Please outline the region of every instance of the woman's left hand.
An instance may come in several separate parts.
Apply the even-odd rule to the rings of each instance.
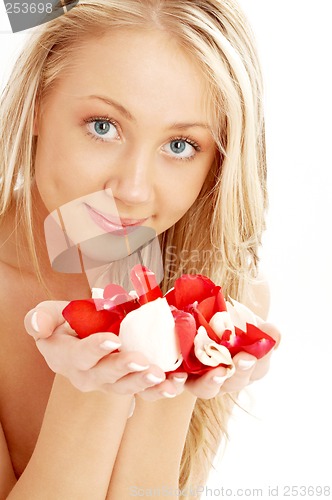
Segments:
[[[273,352],[278,346],[280,342],[281,335],[278,329],[273,325],[269,323],[260,324],[260,329],[276,340],[275,348],[262,358],[258,359],[251,355],[245,352],[238,353],[233,359],[236,370],[234,374],[228,378],[225,368],[219,367],[211,370],[195,380],[187,381],[185,388],[199,398],[206,399],[210,399],[216,396],[220,393],[235,393],[240,391],[253,382],[264,377],[269,369],[271,357]]]
[[[220,393],[234,393],[239,392],[253,382],[264,377],[269,369],[270,361],[273,351],[279,346],[281,335],[278,329],[273,325],[269,323],[260,324],[260,329],[276,340],[275,348],[262,358],[258,359],[251,355],[245,352],[238,353],[233,359],[236,369],[234,374],[230,378],[227,374],[227,370],[223,367],[218,367],[209,371],[203,375],[194,380],[186,380],[188,376],[184,373],[178,373],[172,374],[167,377],[168,381],[172,383],[173,389],[172,393],[176,395],[180,394],[185,389],[189,391],[198,398],[207,399],[213,398]],[[149,388],[139,394],[144,400],[155,400],[155,394]]]

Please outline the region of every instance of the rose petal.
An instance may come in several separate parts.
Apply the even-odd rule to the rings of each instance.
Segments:
[[[96,309],[96,305],[100,300],[104,303],[104,299],[88,299],[86,300],[76,300],[72,301],[66,306],[62,312],[63,316],[80,338],[86,337],[94,333],[110,331],[117,334],[121,320],[124,316],[122,312],[115,308],[108,310],[103,309],[99,310]]]
[[[103,299],[104,297],[104,289],[95,287],[94,289],[94,286],[91,290],[92,294],[92,298],[95,299]]]
[[[173,316],[165,298],[157,298],[156,300],[146,303],[138,309],[129,313],[122,321],[120,327],[119,338],[121,342],[121,351],[137,351],[143,353],[151,363],[157,364],[164,371],[171,371],[177,368],[181,364],[182,360],[179,344],[175,331],[175,325]]]
[[[200,374],[208,370],[197,358],[194,351],[194,340],[197,332],[195,320],[191,314],[180,310],[173,310],[172,312],[175,319],[175,329],[180,345],[183,361],[180,369],[187,372],[189,374]]]
[[[244,331],[246,330],[246,324],[248,323],[253,325],[258,326],[258,320],[263,323],[263,320],[257,316],[248,308],[242,304],[231,298],[231,302],[227,301],[226,303],[227,309],[231,317],[231,319],[234,325]]]
[[[229,351],[225,346],[218,344],[210,339],[204,327],[200,327],[194,341],[195,351],[196,356],[203,364],[208,366],[215,367],[221,365],[225,366],[230,372],[230,375],[234,373],[235,367],[231,355]]]
[[[177,310],[173,310],[172,312],[175,322],[175,329],[178,340],[183,358],[186,359],[190,356],[194,342],[195,337],[197,332],[196,328],[196,324],[193,316],[189,313]]]
[[[222,338],[220,343],[228,348],[232,356],[233,357],[241,351],[250,353],[259,359],[269,352],[277,342],[254,325],[247,324],[247,332],[244,332],[236,327],[235,328],[235,336],[231,336],[230,332],[226,331]]]
[[[208,323],[209,323],[214,314],[218,312],[226,311],[226,304],[220,288],[221,287],[215,287],[213,291],[214,295],[205,299],[198,304],[197,308],[203,315]]]
[[[246,336],[243,335],[241,339],[246,338],[249,343],[243,347],[243,351],[250,353],[258,359],[262,358],[264,356],[273,348],[276,343],[274,339],[254,325],[247,324]]]
[[[235,329],[230,314],[226,311],[221,311],[223,312],[218,312],[214,314],[209,323],[209,324],[213,330],[218,336],[221,339],[223,335],[226,330],[230,330],[234,335],[235,333]]]
[[[196,302],[199,303],[214,294],[213,292],[216,286],[210,279],[202,275],[190,275],[186,274],[177,279],[174,284],[174,294],[172,294],[167,298],[172,302],[171,304],[182,310],[186,310],[186,308]]]
[[[135,265],[132,269],[130,274],[131,280],[137,293],[139,297],[139,301],[141,305],[145,304],[158,298],[162,298],[163,296],[162,292],[157,283],[154,273],[144,266],[140,265]]]
[[[203,326],[212,340],[218,343],[220,339],[213,329],[206,320],[204,316],[200,311],[199,308],[191,308],[191,313],[194,317],[196,322],[196,325],[197,331],[200,326]]]

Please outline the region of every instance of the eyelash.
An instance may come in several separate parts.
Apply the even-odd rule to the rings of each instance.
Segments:
[[[107,116],[95,116],[97,117],[92,117],[83,120],[85,124],[92,123],[96,121],[104,121],[109,123],[113,125],[116,129],[118,131],[119,126],[117,122],[109,117]],[[87,130],[87,135],[93,139],[94,139],[99,142],[104,142],[102,143],[109,142],[104,140],[100,137],[98,137],[88,131]]]
[[[201,152],[201,148],[199,144],[193,139],[189,136],[177,136],[169,138],[169,142],[179,141],[183,141],[187,143],[193,147],[197,153]],[[117,122],[108,116],[95,116],[97,117],[92,117],[83,120],[85,124],[92,123],[96,121],[104,121],[112,124],[118,132],[119,125]],[[102,143],[108,142],[97,136],[87,131],[87,135],[93,139],[99,142],[104,142]],[[174,157],[175,160],[182,161],[190,161],[195,159],[196,154],[186,158],[178,158]]]
[[[201,152],[201,148],[197,142],[189,136],[178,136],[174,137],[170,137],[169,142],[178,141],[183,141],[187,143],[193,147],[197,153]],[[174,157],[174,159],[181,161],[190,161],[195,159],[196,155],[197,154],[195,154],[191,156],[186,158],[186,157],[181,158],[181,157],[178,158]]]

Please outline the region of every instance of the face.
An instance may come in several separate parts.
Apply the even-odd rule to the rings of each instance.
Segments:
[[[91,39],[80,48],[71,63],[70,70],[60,78],[56,86],[41,103],[40,111],[35,127],[38,137],[35,170],[37,189],[49,214],[59,208],[68,234],[74,243],[102,235],[118,240],[136,233],[138,228],[159,234],[175,224],[187,211],[197,198],[215,156],[215,146],[209,124],[209,114],[205,105],[206,87],[202,72],[168,35],[160,31],[129,31],[121,30],[97,40]]]

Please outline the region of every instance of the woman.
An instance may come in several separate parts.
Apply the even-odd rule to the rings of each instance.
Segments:
[[[119,346],[116,334],[102,332],[80,341],[69,332],[60,313],[68,300],[91,296],[91,274],[57,273],[51,266],[43,222],[55,211],[71,206],[71,232],[84,227],[76,242],[96,237],[96,218],[116,216],[119,224],[150,228],[159,239],[164,265],[163,289],[170,289],[175,278],[188,270],[201,273],[222,284],[225,293],[249,305],[258,315],[267,318],[268,295],[264,284],[257,277],[257,253],[264,224],[266,203],[265,180],[264,127],[261,105],[261,79],[249,29],[235,2],[211,0],[200,2],[182,1],[84,0],[66,14],[39,28],[17,63],[3,98],[1,148],[1,271],[3,286],[1,301],[1,371],[1,498],[120,498],[130,498],[134,487],[155,488],[170,487],[173,499],[178,485],[183,489],[204,484],[212,459],[223,436],[235,393],[267,371],[268,357],[259,361],[244,352],[233,358],[238,371],[227,381],[225,368],[219,367],[188,383],[185,374],[167,377],[161,368],[148,362],[143,354],[135,352],[109,354]],[[276,329],[267,324],[261,329],[278,338]],[[24,336],[23,320],[30,308],[25,325],[31,336]],[[138,394],[135,411],[131,418],[133,395]]]

